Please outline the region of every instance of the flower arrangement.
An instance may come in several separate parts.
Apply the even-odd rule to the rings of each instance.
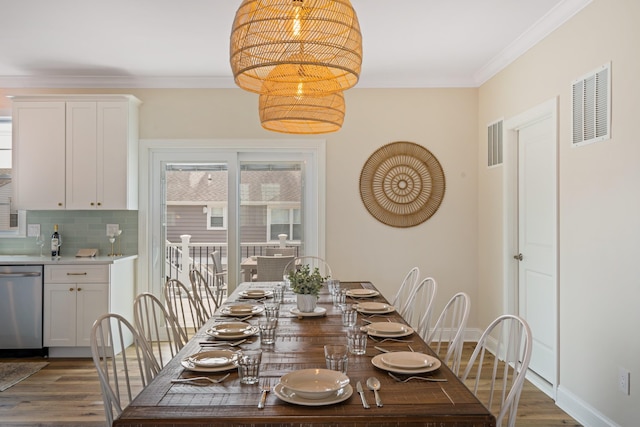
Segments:
[[[292,270],[288,273],[288,277],[292,291],[297,294],[306,294],[318,296],[319,292],[322,287],[323,283],[328,277],[323,277],[317,267],[311,273],[311,268],[308,264]]]

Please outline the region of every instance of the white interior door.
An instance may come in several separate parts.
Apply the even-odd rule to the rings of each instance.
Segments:
[[[520,259],[518,269],[518,307],[519,315],[526,319],[532,329],[534,341],[530,369],[550,383],[554,384],[556,366],[557,304],[557,210],[556,206],[557,180],[555,126],[550,115],[520,127],[518,131],[518,250]]]

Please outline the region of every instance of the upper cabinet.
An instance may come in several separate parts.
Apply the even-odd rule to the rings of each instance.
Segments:
[[[130,95],[74,95],[70,96],[22,96],[13,98],[13,146],[15,178],[15,202],[18,209],[39,210],[67,209],[72,210],[90,210],[97,209],[114,210],[137,209],[138,165],[138,108],[141,101]]]

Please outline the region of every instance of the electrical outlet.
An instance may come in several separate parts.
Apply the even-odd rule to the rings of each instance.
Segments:
[[[118,232],[119,228],[119,224],[107,224],[106,227],[106,235],[109,236],[115,236]]]
[[[618,387],[621,392],[627,395],[630,395],[630,371],[624,368],[620,367],[619,366],[618,383]]]
[[[28,224],[27,235],[27,237],[38,237],[40,234],[40,224]]]

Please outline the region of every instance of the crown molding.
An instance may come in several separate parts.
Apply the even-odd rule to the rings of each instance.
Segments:
[[[177,89],[186,88],[237,88],[232,77],[162,77],[140,76],[24,76],[0,77],[0,87],[7,88],[141,88],[173,88]]]
[[[565,0],[557,5],[531,27],[474,74],[473,78],[475,85],[479,87],[537,44],[587,6],[593,0]]]

